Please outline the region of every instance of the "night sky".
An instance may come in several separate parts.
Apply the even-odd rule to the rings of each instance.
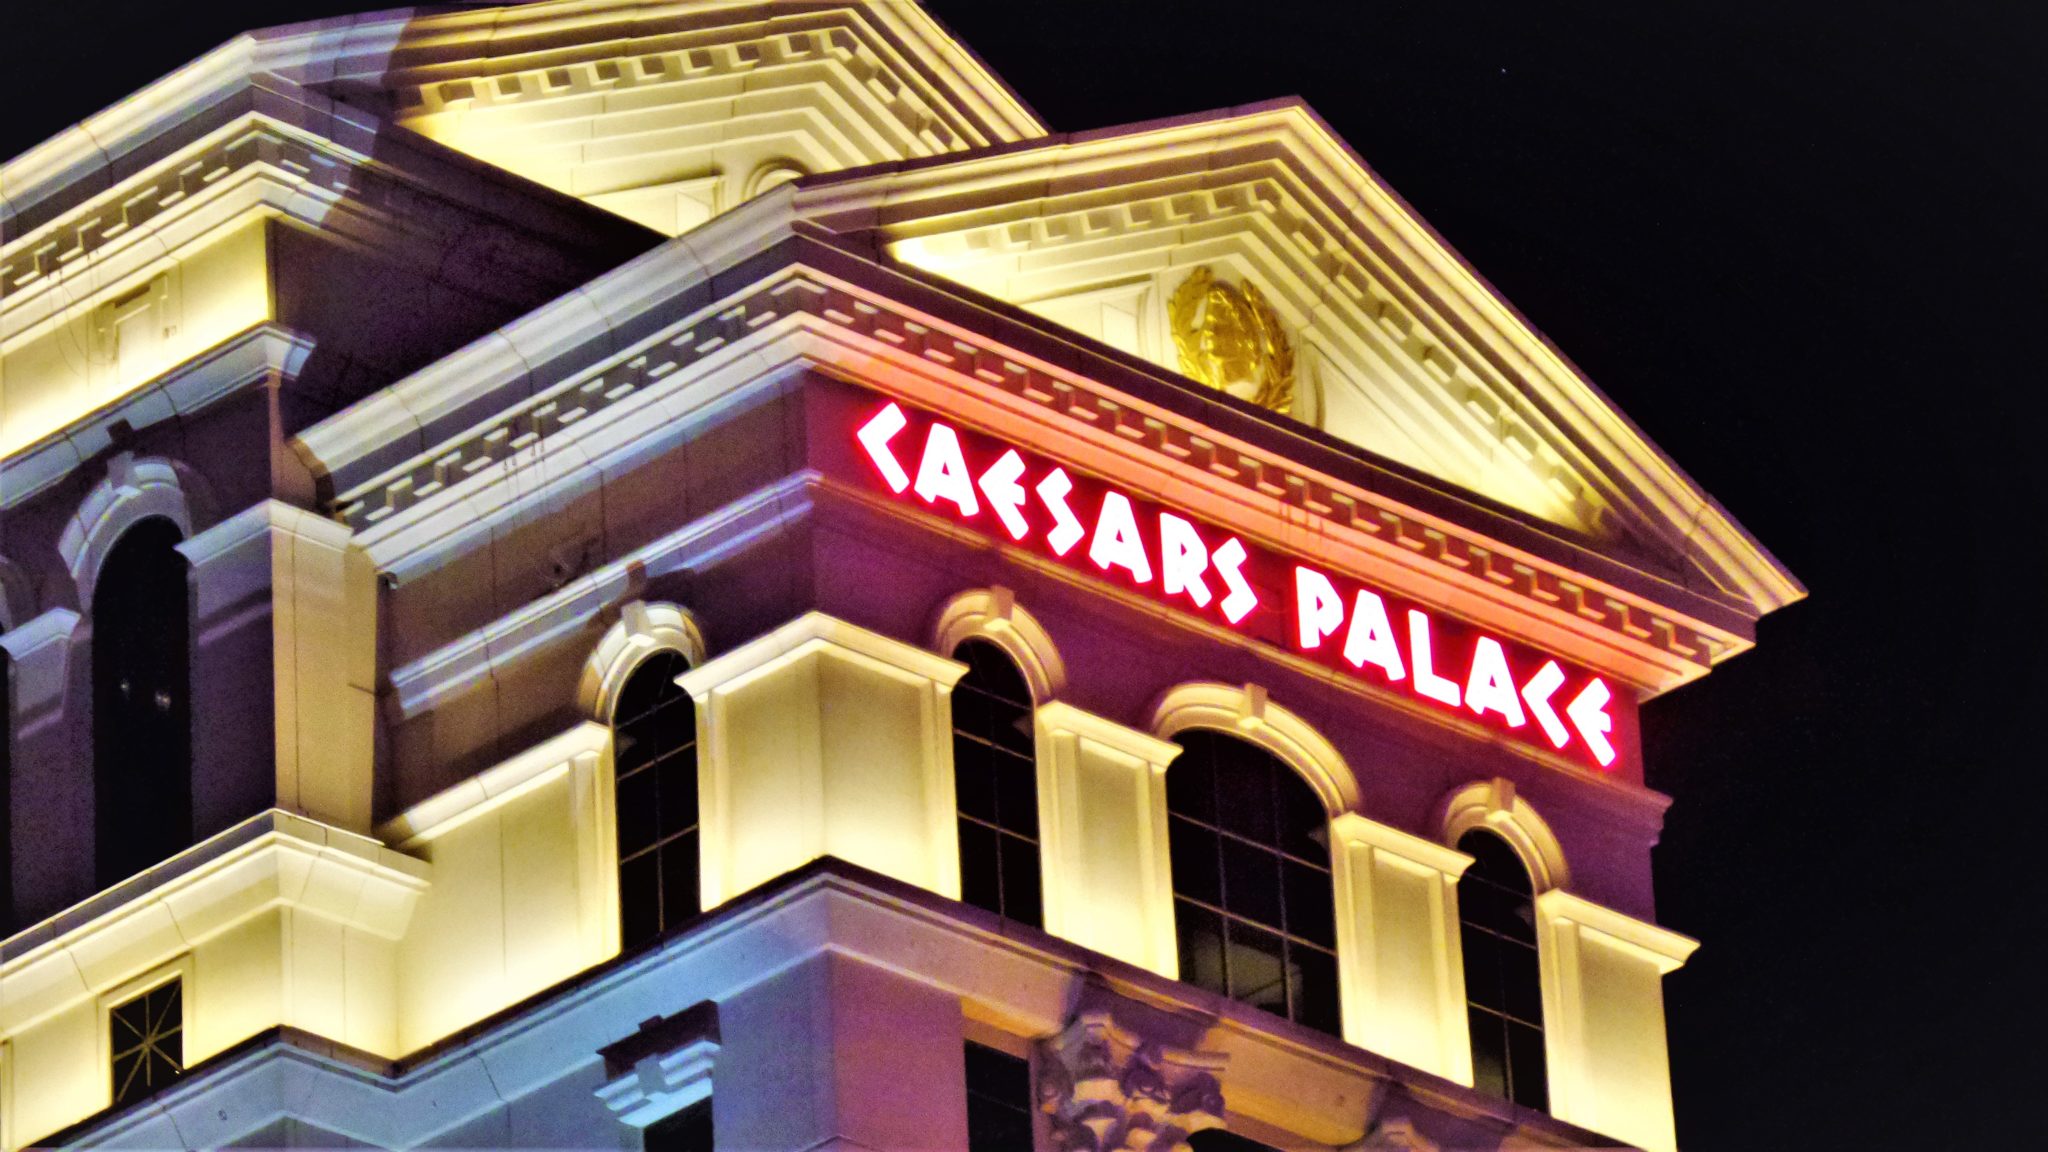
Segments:
[[[1763,622],[1759,647],[1644,711],[1650,784],[1676,798],[1657,858],[1660,921],[1705,942],[1690,964],[1666,983],[1681,1143],[1692,1149],[2036,1147],[2043,1044],[2042,888],[2033,878],[2042,714],[2048,431],[2042,321],[2044,40],[2038,5],[1729,2],[1073,3],[936,0],[931,6],[1059,132],[1300,94],[1486,277],[1810,587],[1811,599]],[[0,155],[11,156],[244,28],[349,11],[354,5],[79,3],[14,5],[0,82]]]

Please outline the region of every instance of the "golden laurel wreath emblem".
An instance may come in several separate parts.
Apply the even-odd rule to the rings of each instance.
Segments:
[[[1277,315],[1258,287],[1247,279],[1236,287],[1217,280],[1206,265],[1196,268],[1168,299],[1169,319],[1182,373],[1200,382],[1275,411],[1291,412],[1294,400],[1295,354]]]

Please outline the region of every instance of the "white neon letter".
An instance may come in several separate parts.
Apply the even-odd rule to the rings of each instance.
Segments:
[[[1405,669],[1382,597],[1370,591],[1360,590],[1355,599],[1343,654],[1346,661],[1358,669],[1369,663],[1380,668],[1389,681],[1401,681],[1405,676]]]
[[[1410,609],[1408,613],[1410,652],[1416,692],[1456,708],[1460,702],[1460,690],[1456,682],[1438,675],[1433,671],[1433,657],[1428,617],[1420,610]]]
[[[1465,703],[1474,713],[1482,716],[1489,710],[1498,712],[1512,729],[1526,725],[1526,717],[1516,693],[1512,676],[1501,644],[1491,637],[1481,636],[1476,641],[1471,667],[1465,689]]]
[[[1312,650],[1319,647],[1324,637],[1335,633],[1343,622],[1343,604],[1339,594],[1326,576],[1312,569],[1297,564],[1295,571],[1299,645],[1305,650]]]
[[[1550,703],[1551,697],[1567,678],[1555,660],[1546,663],[1521,690],[1521,697],[1527,703],[1529,712],[1534,715],[1544,733],[1556,749],[1563,749],[1569,741],[1569,733]]]
[[[1198,607],[1206,607],[1211,599],[1211,593],[1202,577],[1210,562],[1207,549],[1191,523],[1171,513],[1161,512],[1159,518],[1160,523],[1162,592],[1168,595],[1183,591]]]
[[[914,487],[917,494],[929,504],[941,499],[953,502],[964,516],[973,516],[979,511],[979,506],[957,436],[953,429],[942,423],[934,422],[930,429]]]
[[[1246,549],[1234,535],[1212,553],[1210,560],[1229,592],[1218,606],[1230,623],[1237,624],[1259,604],[1258,597],[1242,574],[1242,565],[1247,557]]]
[[[1596,677],[1588,683],[1567,706],[1566,713],[1602,768],[1612,765],[1618,755],[1607,737],[1612,728],[1612,719],[1604,710],[1612,694],[1602,680]]]
[[[1085,535],[1082,525],[1066,501],[1066,496],[1074,489],[1071,480],[1062,469],[1055,467],[1036,487],[1035,491],[1055,519],[1054,526],[1047,536],[1047,541],[1056,555],[1063,556]]]
[[[907,418],[898,405],[891,402],[861,427],[857,433],[857,438],[892,490],[900,495],[910,483],[910,478],[888,447],[889,441],[907,425]]]
[[[1107,571],[1114,566],[1124,567],[1139,584],[1150,582],[1152,575],[1150,563],[1139,536],[1132,507],[1128,499],[1120,493],[1110,491],[1105,493],[1088,556],[1097,566]]]
[[[1001,522],[1014,540],[1021,541],[1028,534],[1029,524],[1021,513],[1021,508],[1026,499],[1026,491],[1018,481],[1026,467],[1016,449],[1005,452],[978,480],[978,486]]]

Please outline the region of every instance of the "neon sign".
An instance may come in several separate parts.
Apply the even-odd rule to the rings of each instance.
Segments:
[[[1238,537],[1096,479],[890,402],[860,423],[854,439],[885,490],[988,533],[1365,680],[1486,724],[1525,742],[1611,767],[1616,762],[1614,694],[1600,677],[1378,589],[1333,577],[1301,558],[1247,545]]]

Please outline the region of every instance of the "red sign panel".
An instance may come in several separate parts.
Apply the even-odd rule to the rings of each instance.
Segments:
[[[861,420],[853,436],[885,490],[989,534],[1404,695],[1487,724],[1529,744],[1562,752],[1606,770],[1616,763],[1614,697],[1606,682],[1590,672],[1375,587],[1330,575],[1310,560],[1247,544],[1234,534],[1051,461],[891,402]]]

